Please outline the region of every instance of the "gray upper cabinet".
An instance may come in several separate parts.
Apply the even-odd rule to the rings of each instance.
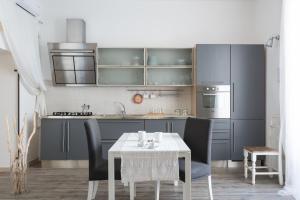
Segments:
[[[248,146],[264,146],[265,144],[265,120],[232,120],[231,122],[232,128],[231,126],[232,140],[232,146],[231,159],[234,160],[242,160],[243,158],[243,147]]]
[[[50,119],[42,119],[41,133],[41,143],[40,150],[41,148],[40,154],[41,160],[63,160],[67,159],[66,139],[67,139],[65,128],[66,126],[66,122],[65,120],[57,119],[58,120]]]
[[[265,80],[266,73],[265,64],[265,51],[263,45],[232,45],[231,48],[231,119],[265,119],[265,89],[266,85]]]
[[[197,56],[197,74],[196,72],[197,78],[197,85],[218,84],[230,84],[230,45],[222,44],[221,45],[217,44],[199,44],[196,46]]]
[[[86,120],[79,120],[71,119],[73,120],[68,120],[66,126],[67,138],[67,142],[66,146],[68,154],[68,159],[73,160],[87,160],[88,158],[88,147],[86,134],[84,126],[84,121]]]

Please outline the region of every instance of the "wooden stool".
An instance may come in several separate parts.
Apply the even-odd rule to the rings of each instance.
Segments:
[[[255,182],[255,176],[258,175],[278,175],[280,185],[283,185],[282,163],[282,157],[281,152],[271,148],[262,146],[263,147],[244,147],[244,175],[246,179],[248,176],[248,168],[252,173],[252,183],[254,186]],[[256,166],[257,155],[258,156],[278,156],[278,171],[274,170],[274,169],[267,166]],[[248,154],[252,154],[251,155],[252,166],[248,166]],[[267,172],[257,172],[256,169],[269,169],[269,171]]]

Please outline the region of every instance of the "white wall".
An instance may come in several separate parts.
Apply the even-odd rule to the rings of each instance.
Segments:
[[[273,48],[266,48],[266,62],[267,74],[266,81],[267,79],[266,102],[266,110],[267,108],[266,117],[266,145],[278,149],[278,144],[279,128],[272,128],[271,125],[278,126],[280,113],[279,108],[279,45],[279,41],[274,41]],[[275,1],[271,0],[263,0],[257,9],[258,15],[257,19],[262,23],[258,23],[259,35],[261,38],[265,38],[265,40],[272,36],[280,33],[281,9],[281,5],[282,1],[280,0]],[[277,168],[277,159],[273,157],[267,157],[267,164],[273,167],[273,168]]]
[[[87,42],[97,42],[99,46],[114,47],[192,47],[197,43],[264,43],[277,25],[278,14],[276,9],[280,4],[280,0],[125,0],[63,0],[46,0],[41,3],[44,23],[41,27],[42,60],[44,77],[49,81],[51,77],[46,42],[54,42],[65,41],[66,37],[65,18],[84,18],[87,26]],[[125,88],[83,88],[79,89],[65,88],[60,88],[48,86],[47,101],[49,113],[63,109],[69,111],[78,111],[83,103],[91,104],[97,113],[109,113],[116,112],[110,100],[123,101],[129,111],[143,113],[147,112],[158,103],[162,104],[169,113],[179,105],[191,108],[189,95],[184,95],[178,98],[171,97],[152,100],[138,106],[131,103],[132,93],[128,93]]]
[[[13,60],[11,56],[8,52],[3,54],[3,51],[0,55],[0,92],[1,96],[0,105],[0,167],[9,167],[9,156],[7,142],[7,134],[6,117],[12,118],[17,116],[17,73],[14,72],[14,64]]]
[[[9,117],[10,123],[14,118],[18,121],[17,114],[17,109],[18,105],[17,96],[17,91],[18,83],[17,78],[17,73],[13,71],[15,66],[12,56],[9,52],[0,52],[0,92],[1,96],[0,111],[0,167],[9,167],[9,155],[7,149],[7,134],[6,117]],[[32,127],[32,116],[34,109],[35,97],[29,94],[21,84],[20,85],[20,127],[24,126],[23,120],[26,112],[28,121],[25,127],[25,132],[27,136],[31,133]],[[32,145],[29,150],[28,159],[30,161],[38,158],[38,135],[32,141]],[[14,141],[13,135],[11,137]]]

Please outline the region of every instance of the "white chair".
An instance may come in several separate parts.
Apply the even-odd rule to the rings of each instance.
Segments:
[[[282,148],[281,144],[282,138],[281,132],[279,135],[278,146],[278,150],[269,147],[263,146],[258,147],[256,146],[252,146],[244,147],[243,152],[244,150],[244,175],[247,180],[248,174],[248,170],[252,172],[252,183],[254,186],[255,182],[256,175],[270,175],[268,176],[278,175],[280,185],[283,185],[282,161]],[[276,170],[270,167],[266,166],[256,166],[257,156],[277,156],[278,158],[278,170]],[[251,162],[252,162],[251,166],[248,166],[248,155],[251,154]],[[266,169],[269,171],[257,171],[257,169]],[[275,126],[271,124],[271,129],[276,128]]]

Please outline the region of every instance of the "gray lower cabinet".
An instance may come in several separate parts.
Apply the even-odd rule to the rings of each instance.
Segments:
[[[183,139],[184,131],[185,127],[186,119],[177,119],[167,120],[156,119],[152,120],[145,120],[145,130],[148,132],[171,132],[178,133]]]
[[[42,119],[41,129],[41,133],[40,154],[41,160],[65,160],[67,159],[66,138],[66,122],[65,120],[57,119]]]
[[[55,119],[42,119],[41,134],[41,160],[84,160],[88,159],[88,154],[87,141],[84,128],[84,120],[77,120],[73,119],[69,120]]]
[[[234,160],[242,160],[243,158],[243,147],[248,146],[264,146],[265,144],[265,120],[231,120],[231,124],[232,146],[231,159]]]
[[[212,140],[211,155],[212,160],[230,160],[230,140]]]
[[[81,120],[73,119],[67,121],[67,126],[68,126],[67,130],[68,136],[67,145],[68,159],[73,160],[87,160],[88,158],[88,147],[86,134],[84,126],[84,121],[86,120]]]
[[[145,129],[144,120],[98,120],[100,130],[102,138],[102,154],[104,159],[108,159],[108,151],[110,148],[117,140],[123,133],[130,132],[135,132],[140,131]]]
[[[117,140],[123,133],[130,132],[135,132],[139,131],[144,130],[144,120],[98,120],[100,130],[102,138],[102,140]]]
[[[152,119],[154,120],[145,120],[145,131],[150,132],[168,132],[169,128],[169,125],[168,120],[156,120]]]
[[[230,127],[230,119],[212,119],[212,155],[211,153],[212,160],[230,160],[231,146]]]

